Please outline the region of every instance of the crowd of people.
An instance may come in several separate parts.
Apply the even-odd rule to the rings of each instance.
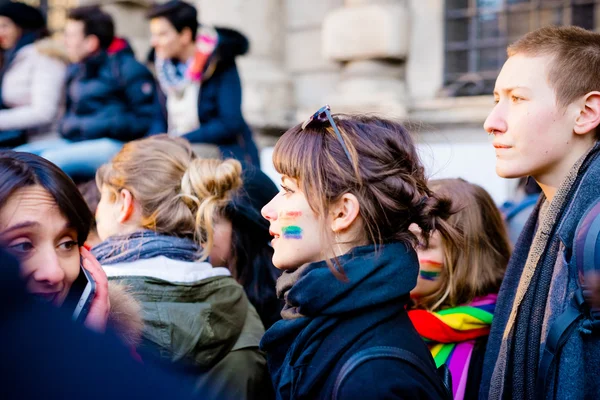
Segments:
[[[152,50],[145,64],[137,60],[127,40],[115,36],[113,18],[97,6],[78,7],[69,11],[62,45],[49,38],[44,18],[39,10],[26,4],[10,2],[0,6],[0,45],[3,55],[0,77],[1,96],[0,109],[0,147],[14,147],[18,150],[37,154],[53,162],[75,179],[82,180],[93,178],[95,171],[114,156],[126,142],[155,134],[167,133],[172,136],[185,138],[192,143],[207,147],[204,151],[219,157],[232,157],[248,165],[259,165],[258,151],[241,111],[241,85],[234,58],[248,52],[248,40],[235,30],[199,25],[196,8],[185,2],[174,0],[154,7],[148,13]]]
[[[8,149],[0,151],[0,287],[2,323],[0,335],[9,345],[0,349],[1,398],[123,398],[128,397],[226,399],[584,399],[600,397],[600,340],[597,309],[600,305],[600,189],[596,178],[600,172],[600,34],[573,27],[548,27],[529,33],[512,44],[494,90],[495,103],[483,127],[493,138],[498,176],[521,179],[519,201],[498,207],[484,188],[461,179],[428,180],[409,130],[401,122],[370,115],[334,114],[327,105],[282,135],[275,146],[272,163],[281,177],[281,190],[257,167],[258,153],[240,110],[241,88],[234,57],[247,52],[248,42],[239,32],[198,25],[196,8],[179,0],[154,7],[148,15],[153,48],[149,61],[155,74],[135,59],[127,41],[114,38],[112,19],[95,6],[71,10],[65,31],[65,47],[71,64],[48,52],[44,20],[36,9],[16,2],[0,7],[0,45],[4,49],[1,76],[0,139]],[[82,325],[65,312],[82,269],[92,277],[97,287]],[[32,137],[54,124],[62,137],[35,142]],[[208,157],[198,143],[218,146],[216,157]],[[65,112],[59,116],[63,90],[66,94]]]

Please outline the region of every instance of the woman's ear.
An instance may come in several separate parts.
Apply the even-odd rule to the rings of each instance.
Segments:
[[[132,216],[134,212],[135,205],[134,203],[134,199],[130,191],[126,189],[122,189],[119,194],[119,199],[121,205],[118,218],[118,222],[122,224],[128,221]]]
[[[346,192],[341,198],[330,210],[332,218],[331,223],[331,228],[333,232],[339,232],[350,228],[359,215],[360,209],[359,201],[355,195]]]

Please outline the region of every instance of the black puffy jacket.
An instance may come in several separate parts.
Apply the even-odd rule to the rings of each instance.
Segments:
[[[107,137],[125,142],[143,137],[151,126],[154,110],[153,105],[155,86],[153,76],[147,68],[136,60],[132,50],[127,43],[121,40],[121,48],[113,54],[102,51],[95,54],[84,61],[70,66],[67,73],[66,102],[66,112],[59,125],[59,132],[63,137],[72,141],[80,141]]]

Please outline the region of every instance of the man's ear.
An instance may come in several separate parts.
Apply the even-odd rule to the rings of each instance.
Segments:
[[[583,135],[595,130],[600,124],[600,92],[594,91],[586,95],[583,100],[583,107],[579,115],[576,120],[574,131],[577,134]]]
[[[192,37],[192,30],[188,27],[184,27],[186,28],[183,28],[180,34],[181,38],[187,42],[188,40],[190,43],[194,43],[196,38]]]
[[[99,38],[95,35],[89,35],[85,38],[86,40],[86,49],[89,55],[90,55],[100,50],[100,42]]]
[[[341,198],[330,210],[332,217],[331,228],[333,232],[339,232],[348,229],[358,217],[360,210],[360,205],[356,196],[347,192]]]
[[[130,219],[134,212],[135,206],[133,197],[130,191],[126,189],[122,189],[119,194],[119,201],[121,205],[118,218],[118,222],[122,224],[127,222]]]

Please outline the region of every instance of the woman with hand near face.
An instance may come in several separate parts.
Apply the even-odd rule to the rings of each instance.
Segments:
[[[127,344],[134,346],[139,338],[141,319],[137,314],[138,308],[137,303],[123,293],[123,289],[116,286],[111,287],[111,297],[117,300],[111,304],[107,278],[99,263],[84,246],[90,227],[92,215],[73,182],[57,167],[48,161],[32,154],[9,151],[0,151],[0,243],[20,260],[21,274],[26,283],[27,290],[41,300],[61,307],[65,301],[74,282],[80,273],[81,265],[89,271],[96,283],[96,292],[84,325],[99,332],[103,332],[109,324],[115,328]]]
[[[409,133],[398,123],[374,117],[331,115],[328,107],[323,107],[306,122],[287,131],[276,145],[273,157],[275,167],[282,176],[282,190],[261,212],[269,222],[274,251],[273,264],[284,271],[277,283],[278,294],[286,303],[282,313],[283,319],[267,330],[260,347],[267,352],[270,370],[278,399],[310,398],[406,398],[435,399],[447,396],[427,347],[412,326],[405,310],[410,292],[416,284],[419,266],[413,246],[417,239],[408,227],[413,223],[420,226],[425,238],[435,229],[448,233],[444,220],[450,212],[450,202],[435,195],[427,186],[423,169]],[[421,367],[393,356],[409,352]]]
[[[489,194],[481,187],[458,178],[430,181],[429,187],[437,193],[450,198],[458,211],[447,220],[458,234],[460,240],[451,239],[441,231],[434,231],[427,243],[421,240],[417,247],[420,268],[417,286],[410,292],[415,308],[408,313],[417,330],[427,342],[438,366],[446,363],[452,376],[454,399],[478,399],[483,359],[494,313],[497,296],[511,252],[507,231],[500,213]],[[421,229],[414,225],[410,229],[421,238]]]

